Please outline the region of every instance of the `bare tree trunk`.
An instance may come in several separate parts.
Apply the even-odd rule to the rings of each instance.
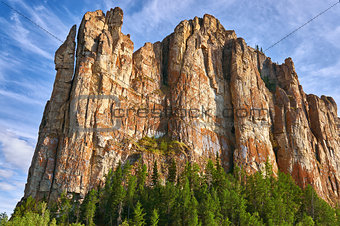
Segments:
[[[120,225],[122,222],[122,218],[121,214],[122,212],[122,202],[119,203],[118,212],[117,225]]]

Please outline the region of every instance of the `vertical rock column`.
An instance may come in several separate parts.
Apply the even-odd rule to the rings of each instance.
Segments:
[[[65,122],[65,114],[67,107],[67,102],[71,89],[71,84],[73,75],[74,67],[75,40],[76,30],[76,26],[74,25],[71,29],[66,40],[55,53],[55,69],[57,71],[52,94],[50,99],[47,103],[44,112],[43,118],[39,130],[39,136],[35,151],[29,171],[28,180],[25,189],[25,198],[32,196],[40,199],[45,197],[48,198],[54,176],[55,165],[56,163],[57,150],[60,145],[64,135],[63,133],[63,129]]]
[[[236,148],[234,154],[234,162],[245,169],[247,173],[252,173],[264,169],[267,160],[272,166],[275,173],[277,170],[276,160],[270,138],[270,133],[272,124],[269,112],[272,100],[271,94],[266,87],[258,72],[257,63],[253,59],[248,47],[243,39],[234,40],[233,46],[231,64],[231,79],[230,83],[233,107],[234,107],[234,116],[236,143]]]

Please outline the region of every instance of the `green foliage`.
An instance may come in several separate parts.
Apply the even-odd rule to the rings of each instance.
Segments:
[[[259,52],[263,53],[263,48],[262,47],[258,47],[260,46],[256,44],[255,47],[256,51]]]
[[[61,224],[66,225],[70,223],[70,221],[71,205],[70,199],[68,198],[66,193],[62,193],[60,199],[60,200],[58,204],[59,216],[57,220],[57,222]]]
[[[13,216],[15,217],[17,216],[21,217],[27,212],[38,213],[39,211],[39,209],[36,200],[30,196],[25,200],[26,201],[19,206],[15,208]]]
[[[0,213],[0,226],[1,226],[5,225],[8,221],[8,215],[4,212],[2,213]]]
[[[142,207],[141,203],[138,201],[136,206],[134,210],[134,214],[132,222],[132,225],[137,226],[141,226],[145,225],[145,221],[144,218],[145,214]]]
[[[141,145],[139,146],[145,149],[145,151],[148,151],[156,153],[160,152],[160,150],[159,150],[157,141],[155,137],[146,137],[148,136],[144,137],[138,141],[138,145]]]
[[[158,212],[156,209],[154,209],[151,216],[150,221],[150,225],[153,226],[157,226],[159,221],[159,217]]]
[[[135,143],[137,150],[141,151],[154,153],[159,154],[173,154],[181,152],[185,153],[187,149],[187,146],[183,143],[175,140],[171,140],[171,139],[165,136],[160,138],[150,137],[146,137],[141,138],[136,144]]]
[[[276,83],[273,81],[267,76],[263,76],[262,79],[265,84],[265,85],[271,92],[275,92],[276,88]]]
[[[137,172],[137,187],[139,192],[142,192],[144,189],[146,181],[147,175],[147,166],[144,164],[139,164],[139,166]]]
[[[154,186],[158,185],[159,183],[159,176],[157,162],[156,160],[154,163],[153,169],[152,180]]]
[[[325,201],[318,197],[314,189],[309,185],[308,185],[303,192],[302,208],[302,212],[305,213],[312,218],[313,221],[318,225],[336,225],[337,223],[337,211],[336,211],[328,205]]]
[[[82,220],[86,225],[90,225],[91,226],[95,225],[94,222],[94,218],[96,210],[96,205],[98,202],[97,192],[93,189],[92,189],[85,198],[81,206]]]
[[[169,167],[168,174],[168,181],[172,183],[175,183],[176,182],[177,174],[177,168],[175,160],[173,159]]]
[[[79,211],[79,221],[87,225],[188,225],[192,226],[201,225],[302,225],[339,225],[340,215],[340,209],[333,209],[323,200],[319,198],[311,186],[302,189],[296,185],[291,176],[280,172],[273,176],[272,167],[267,162],[263,171],[247,176],[241,168],[235,166],[232,173],[226,174],[217,155],[215,163],[210,159],[203,170],[196,164],[187,163],[184,168],[178,173],[178,167],[174,161],[170,164],[165,183],[159,183],[160,179],[156,160],[153,167],[153,172],[148,181],[146,165],[139,163],[134,171],[128,162],[123,167],[121,162],[115,170],[110,170],[106,177],[105,185],[97,190],[90,190],[81,205],[69,198],[66,194],[62,194],[51,213],[46,207],[46,203],[29,198],[16,209],[11,220],[8,222],[5,214],[0,215],[0,225],[58,225],[81,225],[76,217],[77,207]]]
[[[39,203],[38,203],[34,201],[35,204],[33,205],[32,199],[27,199],[25,203],[22,204],[23,207],[19,209],[22,210],[26,208],[27,208],[28,209],[23,212],[18,213],[14,214],[11,220],[3,224],[1,221],[0,225],[11,226],[35,226],[39,225],[40,226],[57,225],[55,219],[51,219],[50,216],[50,212],[47,208],[47,204],[45,202]],[[26,207],[32,207],[34,206],[36,208],[29,208]]]

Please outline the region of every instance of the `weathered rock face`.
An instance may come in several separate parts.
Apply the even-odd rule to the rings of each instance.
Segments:
[[[135,52],[130,36],[122,34],[123,11],[117,7],[104,14],[101,10],[86,13],[79,29],[76,49],[75,39],[76,27],[72,28],[65,42],[56,52],[55,59],[57,73],[51,98],[47,103],[40,128],[38,141],[30,169],[24,197],[32,196],[38,199],[54,200],[63,191],[83,197],[89,189],[102,183],[104,175],[120,161],[134,160],[140,157],[149,162],[161,157],[139,152],[133,143],[145,136],[168,137],[186,143],[187,150],[174,156],[179,159],[201,163],[219,153],[224,168],[230,171],[235,164],[243,167],[249,174],[262,169],[267,161],[271,163],[274,173],[279,169],[291,174],[300,186],[312,184],[320,196],[331,203],[339,202],[340,156],[339,121],[336,104],[331,97],[306,95],[299,83],[292,60],[288,58],[283,65],[277,65],[262,53],[250,47],[232,31],[224,29],[218,20],[209,15],[180,23],[171,35],[167,36],[162,42],[148,43]]]

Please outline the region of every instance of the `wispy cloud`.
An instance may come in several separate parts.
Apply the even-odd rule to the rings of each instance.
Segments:
[[[340,47],[340,26],[337,27],[332,29],[325,33],[324,32],[325,39],[329,42],[335,47],[339,49]]]
[[[11,191],[15,189],[15,186],[12,185],[8,183],[4,182],[0,182],[0,190],[5,191]]]
[[[33,153],[33,145],[29,142],[28,142],[26,137],[20,137],[13,132],[7,130],[1,129],[4,127],[0,126],[0,194],[0,212],[7,212],[7,214],[11,214],[14,208],[17,203],[21,198],[23,196],[24,186],[29,165],[31,161]]]
[[[2,178],[0,177],[0,212],[5,212],[10,215],[13,211],[15,206],[21,198],[23,195],[25,180],[26,178],[13,171],[12,172],[12,176],[7,178]]]
[[[6,179],[11,178],[14,174],[15,173],[11,170],[7,169],[0,169],[0,179]]]
[[[31,146],[34,146],[36,142],[38,136],[39,122],[41,121],[36,122],[36,125],[33,125],[24,121],[22,121],[18,122],[18,118],[21,119],[21,117],[17,116],[17,120],[15,119],[4,119],[0,118],[0,126],[1,130],[0,131],[6,131],[12,134],[14,134],[18,137],[24,137],[25,139],[29,139],[30,142],[29,142]],[[41,118],[40,116],[38,120],[42,119]]]
[[[23,170],[23,171],[27,171],[34,151],[34,148],[26,141],[22,139],[7,131],[0,131],[0,140],[2,153],[6,162],[8,165],[12,165]]]
[[[24,95],[13,92],[0,89],[0,95],[5,96],[7,98],[14,99],[14,100],[22,102],[27,104],[31,104],[40,105],[44,106],[44,103],[35,99],[30,98]]]
[[[10,25],[10,31],[7,32],[9,32],[11,37],[19,43],[19,46],[27,51],[30,51],[40,55],[50,60],[53,60],[53,55],[52,55],[38,46],[38,45],[34,43],[34,41],[30,39],[30,31],[24,27],[17,14],[15,12],[11,18],[12,21],[14,21],[14,25]]]
[[[45,4],[32,5],[28,5],[25,1],[21,0],[13,0],[12,2],[21,7],[31,20],[32,20],[41,27],[58,36],[60,35],[59,39],[63,39],[67,34],[69,29],[62,20],[61,17],[55,14],[54,10],[47,8]],[[52,38],[51,40],[52,42],[56,42],[57,41]],[[45,35],[47,35],[48,36],[49,35],[45,33]]]

